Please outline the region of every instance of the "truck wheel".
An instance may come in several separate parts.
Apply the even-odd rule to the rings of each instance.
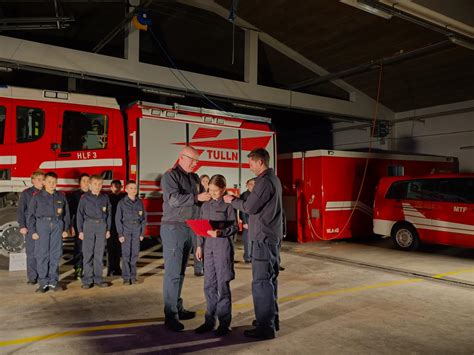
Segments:
[[[404,223],[394,226],[391,234],[393,242],[396,248],[402,250],[411,251],[415,250],[419,247],[420,243],[419,237],[417,231],[413,226],[409,224]]]
[[[9,207],[1,210],[0,223],[0,253],[6,256],[10,253],[16,253],[20,252],[24,249],[25,245],[25,239],[23,235],[19,232],[19,226],[16,220],[16,207]]]

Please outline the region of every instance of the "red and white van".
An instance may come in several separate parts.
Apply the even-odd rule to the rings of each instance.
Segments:
[[[461,247],[474,248],[474,174],[442,174],[417,177],[399,177],[381,178],[376,193],[374,205],[374,233],[385,236],[391,236],[396,247],[405,250],[415,250],[422,242],[455,246]]]

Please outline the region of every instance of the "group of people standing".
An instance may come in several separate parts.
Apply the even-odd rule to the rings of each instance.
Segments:
[[[181,321],[194,318],[197,313],[185,309],[181,295],[188,259],[193,248],[195,260],[195,275],[204,277],[204,290],[207,306],[204,323],[195,330],[199,334],[213,331],[219,322],[215,335],[222,336],[231,331],[232,305],[230,282],[235,278],[233,235],[238,231],[237,209],[243,224],[244,262],[252,264],[252,291],[255,313],[254,328],[244,332],[245,336],[262,339],[273,339],[279,328],[279,322],[277,298],[280,245],[283,233],[282,187],[273,170],[269,167],[270,155],[264,148],[253,149],[248,156],[250,169],[257,177],[247,182],[247,192],[238,197],[227,193],[225,177],[218,174],[209,178],[208,186],[204,187],[199,176],[193,172],[199,160],[199,153],[188,145],[180,152],[177,164],[162,176],[161,185],[163,196],[163,216],[161,222],[161,236],[165,266],[163,288],[165,326],[174,332],[185,329]],[[82,174],[79,179],[80,188],[71,194],[68,201],[63,193],[56,191],[57,175],[53,172],[35,171],[31,177],[33,186],[22,192],[19,203],[18,216],[20,231],[26,237],[27,268],[28,284],[40,283],[36,291],[40,293],[58,290],[59,264],[62,253],[62,240],[70,232],[74,237],[74,262],[75,276],[82,279],[82,288],[110,286],[102,280],[104,248],[108,250],[108,275],[121,275],[125,284],[136,284],[136,264],[146,224],[146,213],[142,202],[137,196],[137,184],[133,181],[127,181],[123,195],[120,181],[112,181],[110,195],[102,192],[103,177],[96,175]],[[197,237],[185,222],[190,219],[208,219],[212,228],[206,237]],[[120,254],[122,258],[122,270],[120,270]]]
[[[229,333],[232,316],[230,283],[234,278],[235,274],[233,266],[234,254],[232,236],[237,230],[236,209],[249,216],[244,230],[252,244],[248,253],[252,266],[252,292],[256,319],[253,323],[254,328],[244,332],[245,336],[261,339],[273,339],[279,328],[279,322],[277,298],[280,245],[283,233],[282,187],[273,170],[269,167],[270,155],[264,148],[253,149],[248,155],[250,169],[256,176],[253,187],[245,200],[226,193],[226,180],[221,174],[210,177],[208,191],[203,186],[198,175],[193,172],[199,160],[199,153],[189,145],[180,152],[177,164],[163,175],[161,182],[163,194],[163,216],[161,224],[161,234],[165,264],[163,287],[165,326],[174,331],[184,330],[184,324],[180,321],[194,318],[196,313],[185,309],[181,296],[187,263],[193,244],[193,233],[186,223],[187,219],[205,219],[210,221],[212,229],[208,231],[208,238],[199,237],[195,252],[197,260],[204,260],[204,289],[207,305],[204,323],[196,329],[197,333],[209,332],[215,329],[218,320],[219,324],[215,332],[219,336]]]
[[[82,279],[82,289],[88,289],[94,286],[101,287],[110,286],[102,279],[104,251],[107,246],[108,264],[108,275],[121,275],[125,284],[135,284],[137,279],[136,265],[146,223],[146,212],[142,202],[137,196],[137,184],[133,181],[127,181],[125,188],[126,194],[121,192],[122,184],[117,180],[112,181],[112,194],[106,194],[102,192],[103,178],[99,175],[82,174],[79,179],[80,188],[69,195],[69,200],[65,194],[56,190],[58,176],[53,172],[34,171],[31,178],[33,186],[23,191],[20,196],[17,217],[21,233],[25,236],[26,246],[28,284],[40,284],[35,292],[42,293],[61,290],[58,284],[59,274],[59,264],[62,254],[62,240],[70,234],[74,237],[74,254],[73,259],[76,278]],[[122,271],[119,263],[122,256]]]

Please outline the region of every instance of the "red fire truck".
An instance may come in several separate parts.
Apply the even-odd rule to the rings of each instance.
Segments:
[[[178,153],[184,145],[191,144],[201,153],[196,173],[212,175],[218,173],[225,175],[229,187],[238,190],[252,175],[248,168],[246,154],[255,147],[265,147],[273,157],[275,153],[275,134],[270,127],[270,119],[266,118],[206,109],[177,105],[170,106],[144,102],[136,102],[121,110],[115,99],[74,93],[11,87],[0,87],[0,252],[17,252],[23,249],[23,237],[19,234],[16,221],[16,206],[20,192],[30,185],[30,175],[35,170],[55,171],[59,175],[58,188],[64,191],[70,191],[78,187],[77,177],[82,173],[101,174],[104,178],[104,188],[109,190],[112,179],[124,181],[128,179],[136,180],[148,213],[147,235],[158,236],[162,211],[162,196],[160,186],[160,179],[163,173],[177,162]],[[270,164],[275,165],[275,158]]]
[[[456,158],[424,155],[410,155],[394,153],[376,153],[324,150],[317,150],[305,152],[278,155],[279,176],[283,186],[283,200],[287,218],[288,236],[294,236],[300,242],[306,242],[368,236],[372,234],[372,208],[374,201],[375,189],[380,179],[385,176],[421,175],[437,172],[458,172],[458,162]]]
[[[403,250],[416,250],[422,242],[474,248],[474,174],[438,174],[426,176],[419,176],[415,178],[405,177],[382,178],[377,189],[374,206],[374,233],[386,236],[391,236],[396,247]]]

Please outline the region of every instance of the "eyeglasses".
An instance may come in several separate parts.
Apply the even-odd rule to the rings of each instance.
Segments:
[[[185,154],[182,155],[188,158],[197,163],[199,162],[199,159],[196,159],[189,156]]]

